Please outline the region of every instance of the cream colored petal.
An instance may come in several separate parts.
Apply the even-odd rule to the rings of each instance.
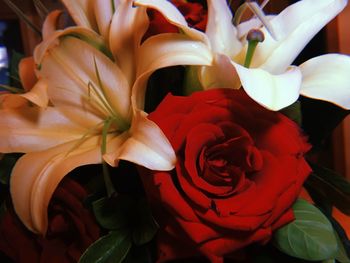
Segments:
[[[79,26],[85,27],[97,31],[97,28],[95,19],[94,15],[93,4],[94,0],[62,0],[76,24]]]
[[[168,140],[159,127],[153,122],[147,118],[146,113],[140,111],[136,111],[133,120],[132,125],[128,133],[130,137],[126,141],[118,151],[109,152],[103,157],[108,163],[112,164],[116,162],[120,159],[129,161],[153,170],[170,170],[174,168],[176,161],[176,157],[172,147]]]
[[[278,41],[273,40],[271,36],[264,29],[265,39],[263,43],[259,44],[253,57],[252,67],[259,67],[268,71],[274,74],[278,74],[284,72],[306,45],[314,36],[322,28],[340,12],[346,5],[347,0],[318,0],[317,3],[313,0],[302,0],[290,6],[270,21],[273,28],[279,39]]]
[[[120,0],[112,19],[109,38],[109,42],[110,48],[119,66],[131,85],[134,81],[135,77],[137,50],[141,42],[142,37],[147,30],[149,23],[148,17],[146,12],[146,8],[140,7],[134,8],[131,0]]]
[[[172,5],[170,1],[158,0],[137,0],[133,2],[137,6],[143,6],[154,9],[160,12],[166,18],[168,22],[180,28],[182,32],[189,36],[194,40],[199,40],[205,43],[210,47],[210,42],[205,34],[195,29],[189,28],[185,19],[178,9],[173,5]]]
[[[238,37],[237,31],[236,27],[232,23],[232,14],[230,9],[227,4],[227,0],[208,0],[208,20],[206,30],[206,34],[211,42],[212,50],[216,53],[223,54],[231,58],[240,52],[242,45]]]
[[[21,60],[18,66],[19,75],[21,82],[22,85],[25,91],[29,91],[35,84],[37,82],[37,78],[35,74],[35,65],[33,57],[28,57],[21,59]]]
[[[30,152],[43,150],[68,141],[78,139],[87,131],[73,123],[58,111],[52,107],[48,107],[44,109],[36,107],[22,107],[17,109],[5,109],[0,111],[1,116],[0,121],[0,152],[6,153],[13,152]]]
[[[290,105],[298,99],[301,85],[302,77],[300,70],[296,67],[290,67],[289,70],[282,74],[278,75],[273,75],[266,71],[261,69],[249,69],[237,64],[233,63],[240,78],[243,87],[247,94],[254,100],[263,106],[271,110],[277,111]]]
[[[154,36],[146,40],[140,48],[139,53],[137,75],[138,77],[132,89],[132,99],[135,107],[139,109],[143,109],[145,92],[147,81],[149,77],[155,70],[166,67],[178,65],[210,65],[212,62],[212,56],[211,52],[205,44],[199,41],[195,41],[186,35],[166,33]]]
[[[57,29],[57,25],[59,21],[60,15],[61,17],[62,11],[60,10],[54,10],[56,11],[52,11],[46,18],[43,25],[42,32],[42,36],[44,40],[47,40]]]
[[[130,115],[130,88],[124,76],[120,70],[110,59],[87,43],[78,39],[70,37],[66,37],[60,41],[59,45],[51,48],[47,55],[43,59],[41,68],[38,74],[48,82],[48,92],[50,99],[55,106],[60,108],[67,116],[77,122],[89,128],[94,126],[113,114],[118,117],[123,125],[129,121]],[[102,84],[98,82],[98,74],[99,74]],[[98,73],[97,75],[95,66],[95,61]],[[100,96],[102,97],[97,97],[97,91]]]
[[[317,99],[328,101],[346,109],[350,109],[350,57],[346,55],[334,54],[329,54],[313,58],[300,65],[300,68],[303,76],[303,80],[300,93],[305,96]]]
[[[43,80],[39,80],[29,92],[22,94],[17,95],[20,96],[37,105],[41,107],[47,107],[49,100],[47,92],[47,83]]]
[[[199,73],[199,79],[204,89],[215,88],[224,88],[239,89],[241,85],[240,80],[235,68],[232,64],[230,58],[224,55],[216,55],[213,62],[211,66],[202,66]]]
[[[245,38],[248,32],[252,29],[258,29],[262,27],[262,23],[260,19],[256,17],[253,18],[243,22],[238,25],[237,26],[238,36],[239,40],[240,38],[244,43],[246,42],[245,39],[241,39],[242,38]],[[266,19],[269,21],[275,17],[275,15],[266,15],[265,18]]]
[[[52,195],[57,186],[64,176],[75,168],[83,165],[101,163],[101,157],[99,144],[100,142],[100,137],[93,137],[76,147],[77,140],[41,152],[29,153],[20,158],[13,169],[10,181],[10,188],[12,199],[16,213],[25,225],[34,232],[42,234],[46,233],[48,225],[48,221],[47,208]]]

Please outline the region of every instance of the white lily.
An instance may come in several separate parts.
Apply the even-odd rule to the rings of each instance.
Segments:
[[[119,160],[127,160],[154,170],[169,170],[173,168],[176,160],[172,147],[158,126],[146,118],[146,114],[134,108],[131,102],[131,93],[134,83],[144,83],[147,77],[142,75],[142,82],[135,78],[136,67],[133,63],[138,62],[148,74],[160,67],[172,65],[171,61],[156,60],[153,65],[145,65],[137,60],[137,47],[141,41],[142,34],[147,28],[145,8],[132,8],[132,1],[121,1],[126,5],[117,7],[130,12],[136,12],[131,20],[125,21],[119,32],[125,32],[112,41],[111,52],[106,48],[104,40],[94,31],[86,27],[73,27],[59,31],[48,29],[43,42],[36,48],[34,56],[38,68],[37,75],[47,87],[47,92],[50,103],[46,108],[36,107],[25,107],[1,110],[0,128],[0,153],[20,152],[27,153],[17,161],[12,173],[10,187],[14,206],[17,214],[28,228],[35,232],[45,234],[48,225],[47,210],[49,201],[56,187],[66,174],[81,165],[100,163],[104,161],[113,166],[117,166]],[[128,59],[120,54],[121,50],[130,52],[134,61],[126,67],[119,66]],[[125,13],[116,13],[113,19],[120,20]]]
[[[265,40],[257,46],[250,68],[243,67],[248,45],[247,41],[243,37],[253,25],[256,26],[256,18],[237,27],[231,24],[232,15],[225,0],[208,0],[208,22],[205,34],[189,28],[180,12],[170,2],[163,0],[136,0],[134,4],[156,9],[167,18],[169,22],[179,27],[183,33],[195,40],[199,40],[210,50],[204,54],[207,59],[210,53],[211,64],[200,68],[198,73],[200,81],[204,89],[216,87],[237,88],[243,87],[250,97],[269,109],[278,110],[292,104],[301,94],[318,99],[330,101],[348,109],[348,102],[344,104],[344,97],[349,97],[350,89],[344,88],[344,83],[350,82],[348,57],[336,54],[314,59],[324,64],[320,65],[312,61],[306,63],[299,67],[291,66],[292,62],[313,36],[342,10],[347,4],[347,0],[319,0],[316,5],[313,0],[302,0],[288,7],[278,15],[268,18],[270,26],[278,39],[273,39],[265,26],[260,29],[264,34]],[[181,42],[188,47],[182,52],[180,47],[175,51],[179,57],[180,53],[188,54],[191,43]],[[327,87],[321,82],[329,76],[333,81],[331,87]],[[318,72],[326,72],[328,75],[315,74],[311,73],[317,65]],[[192,48],[192,54],[199,54],[203,51]],[[161,35],[153,37],[153,42],[157,42],[156,38],[161,39]],[[339,71],[331,70],[335,65]],[[333,92],[324,92],[331,88]],[[178,40],[174,38],[168,42]],[[315,85],[321,84],[317,89]]]

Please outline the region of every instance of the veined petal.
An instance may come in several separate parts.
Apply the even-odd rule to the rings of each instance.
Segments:
[[[269,33],[264,29],[265,38],[264,42],[260,43],[256,50],[252,64],[252,67],[259,67],[268,71],[273,74],[277,74],[284,72],[310,40],[313,38],[316,33],[320,30],[342,10],[347,5],[347,0],[318,0],[317,3],[313,0],[302,0],[288,7],[278,15],[270,21],[271,25],[279,40],[277,41],[273,40]]]
[[[205,43],[210,47],[210,42],[205,34],[195,29],[189,28],[185,19],[179,10],[172,4],[168,1],[162,0],[137,0],[133,2],[137,6],[142,6],[154,9],[161,13],[166,18],[168,22],[180,28],[185,34],[189,36],[194,40],[199,40]]]
[[[20,96],[37,105],[40,107],[47,107],[49,100],[47,92],[47,83],[43,80],[39,80],[29,92],[22,94],[18,94],[19,97]],[[17,95],[17,94],[13,94],[16,95]]]
[[[208,21],[206,30],[206,34],[210,41],[213,51],[217,53],[223,54],[231,58],[238,54],[242,48],[242,44],[238,38],[237,29],[232,23],[232,14],[229,8],[226,0],[208,0]]]
[[[159,127],[155,123],[148,119],[146,113],[137,110],[134,115],[132,126],[128,132],[130,136],[122,146],[122,148],[118,151],[109,152],[108,154],[104,155],[104,158],[107,162],[112,164],[121,159],[129,161],[153,170],[170,170],[174,168],[176,161],[176,157],[173,149],[170,143]]]
[[[51,48],[43,60],[41,69],[38,74],[48,82],[48,91],[50,99],[55,106],[60,108],[68,117],[89,128],[94,126],[110,116],[119,117],[121,122],[128,122],[130,117],[130,88],[124,76],[116,64],[103,54],[85,42],[73,37],[66,37],[60,41],[59,45]],[[100,76],[101,83],[98,81]]]
[[[97,31],[97,28],[93,10],[93,1],[91,0],[62,0],[76,24],[79,26],[85,27]]]
[[[305,96],[317,99],[328,101],[346,109],[350,109],[350,57],[346,55],[334,54],[325,55],[313,58],[300,65],[300,69],[302,73],[303,79],[300,93]]]
[[[289,70],[282,74],[278,75],[273,75],[266,71],[261,69],[249,69],[235,63],[233,63],[241,81],[243,88],[250,97],[263,106],[271,110],[277,111],[290,105],[298,99],[301,85],[302,77],[300,70],[296,67],[290,67]]]
[[[46,18],[43,25],[42,32],[43,39],[46,40],[57,30],[57,27],[58,21],[62,13],[62,11],[60,10],[55,10],[50,13],[49,14]]]
[[[211,65],[212,61],[212,54],[208,47],[202,42],[193,40],[188,36],[181,34],[166,33],[164,34],[156,35],[146,40],[141,46],[139,51],[137,75],[137,79],[132,89],[132,99],[135,107],[139,109],[143,109],[145,92],[147,81],[150,75],[156,70],[165,67],[180,65]]]
[[[37,81],[37,78],[35,74],[35,65],[33,57],[28,57],[21,59],[21,60],[18,67],[19,72],[19,76],[23,87],[25,91],[29,91],[34,86]]]
[[[113,17],[110,30],[109,41],[110,48],[119,66],[126,77],[131,87],[135,79],[136,70],[135,66],[138,46],[140,46],[142,37],[147,30],[149,23],[148,17],[146,12],[146,8],[140,7],[134,8],[131,0],[120,0]]]
[[[18,216],[27,227],[34,232],[38,233],[45,234],[47,229],[48,223],[47,208],[52,195],[57,186],[64,176],[75,168],[83,165],[100,163],[101,159],[100,146],[99,147],[100,139],[98,135],[87,140],[76,148],[77,141],[73,141],[44,151],[27,154],[20,158],[13,169],[10,181],[10,189],[15,210]]]
[[[1,116],[0,121],[0,152],[6,153],[13,152],[31,152],[43,150],[68,141],[81,138],[82,134],[86,133],[87,130],[73,123],[53,107],[49,107],[45,109],[34,107],[22,107],[15,109],[5,109],[0,111]]]

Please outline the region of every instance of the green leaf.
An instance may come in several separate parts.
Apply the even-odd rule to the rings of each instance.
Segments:
[[[135,224],[133,231],[133,240],[136,245],[142,245],[147,243],[151,241],[157,232],[159,227],[152,215],[145,198],[141,198],[138,203],[137,206],[137,213],[136,218],[138,218],[138,223]]]
[[[336,237],[338,245],[338,252],[335,258],[338,262],[343,263],[350,263],[350,260],[348,256],[344,246],[338,234],[336,232]]]
[[[322,199],[337,207],[339,210],[348,215],[350,215],[350,183],[345,178],[340,176],[332,170],[325,168],[315,164],[310,164],[313,170],[313,172],[309,177],[306,182],[305,186]]]
[[[132,245],[131,239],[128,233],[123,231],[111,231],[110,233],[103,237],[99,239],[88,248],[84,253],[80,259],[78,263],[120,263],[124,260],[128,253]]]
[[[274,237],[274,245],[283,252],[291,256],[307,260],[316,261],[326,260],[335,258],[338,251],[338,245],[335,233],[331,224],[324,214],[318,209],[304,200],[300,199],[293,205],[293,209],[295,217],[294,221],[276,231]]]
[[[158,226],[153,217],[147,203],[146,199],[143,197],[138,197],[120,194],[113,198],[103,198],[93,203],[93,210],[96,218],[99,224],[106,229],[113,230],[122,229],[131,233],[133,242],[139,246],[147,243],[151,241],[155,235],[158,229]]]
[[[301,105],[300,101],[296,101],[296,102],[289,106],[279,111],[290,119],[297,123],[300,127],[302,123]]]
[[[133,200],[126,195],[118,195],[117,197],[109,198],[105,197],[94,202],[93,205],[93,210],[98,223],[104,228],[109,230],[124,229],[129,227],[129,214],[134,206]]]

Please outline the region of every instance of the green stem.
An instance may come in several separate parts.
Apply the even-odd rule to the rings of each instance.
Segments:
[[[259,41],[253,40],[248,42],[248,48],[247,53],[245,59],[244,66],[248,68],[249,68],[254,54],[256,48],[258,43],[259,43]]]

